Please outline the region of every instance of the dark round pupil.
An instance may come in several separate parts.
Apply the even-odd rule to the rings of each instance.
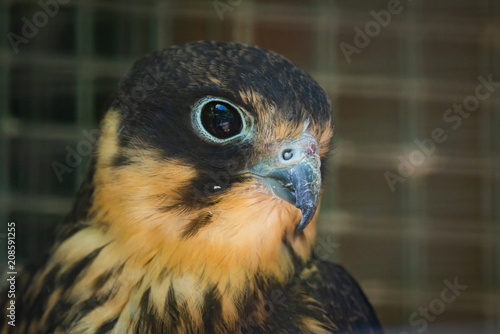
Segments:
[[[203,108],[201,114],[201,121],[204,128],[212,135],[220,139],[226,139],[234,136],[240,133],[242,128],[242,121],[239,113],[233,106],[220,102],[209,102]]]

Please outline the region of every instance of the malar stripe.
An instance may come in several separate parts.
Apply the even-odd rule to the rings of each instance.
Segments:
[[[203,213],[189,222],[184,229],[181,235],[181,237],[189,238],[192,237],[198,233],[198,231],[212,222],[211,217],[212,219],[212,214],[210,213]]]
[[[213,174],[204,173],[199,175],[190,181],[190,184],[183,187],[176,192],[179,199],[179,204],[185,206],[189,209],[203,209],[218,203],[220,196],[230,190],[233,183],[237,182],[239,178],[232,177],[227,171],[221,170],[221,172]]]

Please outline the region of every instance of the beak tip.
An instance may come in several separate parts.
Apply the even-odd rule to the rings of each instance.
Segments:
[[[314,216],[315,212],[315,208],[308,207],[300,211],[302,211],[302,216],[301,220],[297,226],[296,230],[296,234],[300,234],[309,224],[312,220]]]
[[[296,234],[301,234],[304,230],[307,225],[308,224],[302,224],[302,221],[297,227],[295,231]]]

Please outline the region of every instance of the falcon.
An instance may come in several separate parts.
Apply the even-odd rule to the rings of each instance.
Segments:
[[[376,314],[359,286],[343,267],[320,260],[312,251],[316,234],[315,226],[329,148],[334,131],[329,99],[321,87],[310,76],[279,54],[258,47],[235,43],[200,41],[172,47],[152,53],[137,61],[119,85],[100,127],[100,135],[86,180],[78,193],[73,209],[58,229],[54,244],[41,259],[25,266],[16,281],[16,327],[8,325],[6,316],[0,320],[1,333],[371,333],[382,333]],[[2,303],[4,311],[9,301],[5,299]]]

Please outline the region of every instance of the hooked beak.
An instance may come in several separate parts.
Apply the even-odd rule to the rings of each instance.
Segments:
[[[300,139],[295,141],[281,146],[278,150],[278,154],[273,154],[275,158],[264,161],[249,169],[250,173],[264,181],[275,196],[290,203],[300,209],[302,213],[302,218],[296,229],[297,234],[302,232],[313,219],[319,204],[321,189],[321,182],[320,160],[317,150],[317,144],[315,139],[309,135],[305,135]]]

